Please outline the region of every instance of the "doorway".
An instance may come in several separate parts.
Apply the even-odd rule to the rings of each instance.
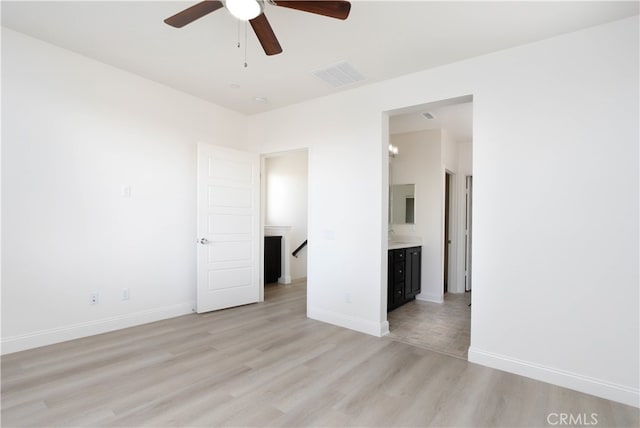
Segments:
[[[399,149],[389,160],[389,179],[390,189],[405,183],[415,183],[415,194],[412,201],[416,213],[411,223],[397,224],[397,217],[390,215],[389,229],[393,237],[400,235],[409,242],[422,242],[422,275],[420,292],[415,298],[387,313],[391,340],[396,340],[466,360],[470,341],[471,309],[469,305],[470,294],[465,292],[470,285],[471,275],[471,250],[470,207],[466,207],[470,196],[465,189],[468,181],[466,177],[472,175],[472,123],[473,97],[467,96],[389,112],[389,144]]]
[[[303,243],[307,241],[308,197],[308,151],[305,149],[262,155],[262,207],[261,211],[263,236],[262,241],[262,300],[268,299],[273,293],[282,294],[292,287],[306,287],[307,267],[307,247]]]

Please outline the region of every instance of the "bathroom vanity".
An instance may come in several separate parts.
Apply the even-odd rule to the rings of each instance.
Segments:
[[[407,302],[415,299],[415,296],[421,292],[421,253],[422,247],[414,244],[390,244],[388,252],[388,292],[387,311],[391,311]]]

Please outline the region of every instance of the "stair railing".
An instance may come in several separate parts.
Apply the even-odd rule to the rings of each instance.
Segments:
[[[297,259],[297,255],[307,244],[307,240],[304,241],[304,242],[293,251],[292,256],[296,257]]]

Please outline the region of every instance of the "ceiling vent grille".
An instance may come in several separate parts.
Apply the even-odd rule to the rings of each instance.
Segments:
[[[423,114],[422,112],[422,116],[425,118],[431,120],[429,119],[434,119],[435,117],[432,113],[428,112],[424,112]]]
[[[313,72],[313,75],[336,88],[348,85],[365,80],[365,77],[352,66],[352,65],[345,61],[339,63],[317,71]]]

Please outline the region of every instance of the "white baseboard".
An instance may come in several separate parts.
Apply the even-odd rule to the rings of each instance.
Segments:
[[[286,275],[278,278],[278,283],[283,284],[290,284],[292,281],[291,276]]]
[[[312,319],[324,322],[346,328],[364,333],[378,337],[388,334],[389,330],[389,326],[388,321],[380,322],[374,322],[358,318],[352,317],[322,309],[307,307],[307,316]]]
[[[90,336],[139,325],[192,313],[196,302],[188,302],[118,316],[38,331],[30,333],[2,338],[0,355],[7,354],[20,351]]]
[[[416,296],[416,300],[425,301],[436,303],[443,303],[443,297],[442,295],[438,295],[423,293],[421,293]]]
[[[640,408],[640,393],[639,389],[581,375],[513,358],[484,351],[470,347],[468,353],[468,360],[471,362],[527,377],[614,401]]]
[[[382,322],[381,325],[381,332],[380,336],[385,336],[389,334],[390,332],[389,327],[389,323],[387,319],[386,321]]]

